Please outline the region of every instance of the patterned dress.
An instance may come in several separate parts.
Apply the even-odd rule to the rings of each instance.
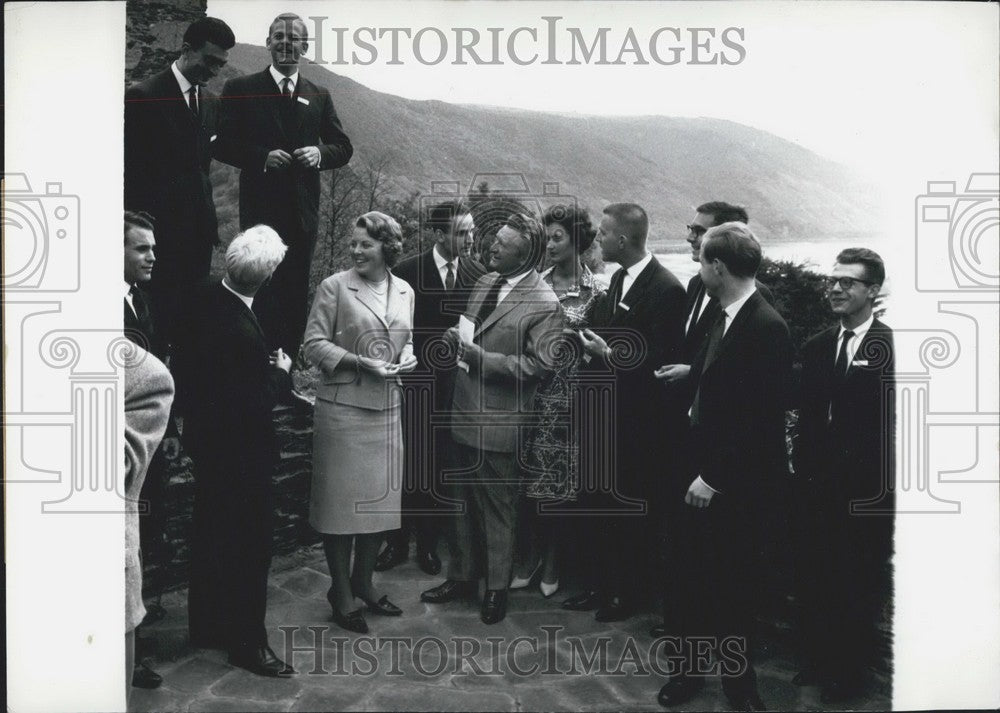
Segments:
[[[573,358],[562,363],[537,390],[534,408],[539,414],[539,421],[532,438],[527,441],[522,461],[523,469],[523,484],[526,495],[531,498],[568,501],[575,500],[579,489],[578,446],[576,437],[571,431],[571,401],[572,385],[576,378],[579,367],[579,358]],[[590,312],[595,300],[606,292],[606,286],[584,265],[577,288],[555,293],[561,305],[566,328],[577,330],[590,327]],[[551,287],[553,267],[540,275]]]

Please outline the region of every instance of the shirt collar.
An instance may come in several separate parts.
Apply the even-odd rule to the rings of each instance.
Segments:
[[[171,65],[171,69],[180,88],[182,95],[186,95],[192,86],[196,86],[189,82],[179,69],[176,61]],[[198,94],[197,88],[195,93]]]
[[[247,307],[247,308],[252,310],[253,299],[252,297],[248,297],[237,292],[227,284],[224,278],[221,284],[224,288],[239,298]]]
[[[726,314],[731,324],[743,306],[756,291],[756,287],[723,309]]]
[[[432,251],[433,253],[433,258],[438,270],[443,270],[448,262],[439,252],[437,244],[435,244]],[[457,269],[458,261],[458,257],[452,258],[453,269]]]
[[[856,338],[862,338],[871,327],[874,319],[874,314],[871,314],[867,320],[857,327],[852,330]],[[845,328],[842,323],[839,327],[838,336],[838,343],[847,329]]]
[[[133,285],[123,280],[124,290],[124,296],[127,300],[129,298]]]
[[[532,271],[530,269],[518,275],[506,278],[506,282],[508,286],[514,287],[528,275]]]
[[[634,280],[646,267],[653,259],[653,255],[651,253],[647,253],[641,260],[630,267],[626,269],[627,274]]]
[[[282,74],[272,65],[269,68],[270,73],[279,90],[281,89],[281,83],[286,77]],[[297,69],[293,74],[287,77],[287,78],[291,80],[291,92],[294,94],[297,85],[299,73]]]

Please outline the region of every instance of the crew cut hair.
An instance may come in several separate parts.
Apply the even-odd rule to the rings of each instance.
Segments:
[[[637,204],[631,203],[614,203],[609,205],[603,210],[604,214],[610,216],[615,222],[617,229],[633,243],[644,246],[648,234],[649,224],[648,216],[645,210]]]

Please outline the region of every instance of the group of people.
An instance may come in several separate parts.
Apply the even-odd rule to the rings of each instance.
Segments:
[[[296,673],[269,648],[264,622],[273,512],[270,485],[278,455],[272,410],[280,402],[295,402],[289,372],[298,349],[318,372],[313,419],[313,463],[308,522],[321,534],[332,582],[327,594],[335,623],[351,632],[368,632],[367,616],[400,616],[372,574],[407,560],[412,530],[419,567],[433,576],[442,571],[438,542],[449,546],[445,581],[420,595],[429,604],[479,596],[483,623],[504,620],[509,590],[537,585],[545,598],[559,592],[571,550],[587,551],[581,590],[561,602],[564,609],[593,612],[598,622],[626,620],[655,593],[663,600],[664,620],[651,635],[677,637],[688,650],[687,665],[703,660],[697,642],[735,642],[747,665],[722,674],[725,694],[738,709],[764,709],[755,684],[752,638],[758,595],[786,502],[800,511],[796,568],[807,650],[797,684],[823,686],[825,699],[842,699],[859,688],[885,588],[878,585],[892,550],[892,333],[873,313],[886,272],[880,256],[862,247],[839,253],[827,285],[830,308],[840,322],[803,347],[801,376],[793,378],[793,344],[769,290],[755,280],[763,255],[744,208],[715,200],[698,207],[686,237],[699,270],[686,287],[645,248],[650,220],[641,205],[615,202],[603,209],[597,227],[581,206],[552,205],[540,215],[511,209],[480,263],[472,255],[477,225],[462,200],[441,202],[422,216],[424,246],[402,261],[403,232],[394,218],[373,210],[357,218],[348,242],[351,267],[322,281],[306,318],[309,260],[315,242],[319,171],[345,164],[352,152],[327,92],[299,77],[296,67],[308,39],[301,19],[283,14],[271,24],[267,41],[274,62],[263,73],[227,81],[215,122],[204,83],[220,70],[234,41],[226,24],[208,17],[191,24],[178,62],[126,95],[125,319],[137,341],[171,362],[182,425],[183,444],[196,469],[188,627],[193,645],[226,649],[232,664],[269,677]],[[207,169],[213,156],[239,167],[241,232],[227,245],[223,282],[202,286],[216,234]],[[697,694],[706,673],[683,664],[658,693],[663,706],[681,705]],[[785,411],[798,408],[793,478],[789,477]],[[620,265],[608,282],[586,266],[596,241],[603,261]],[[649,592],[653,570],[664,571],[658,592]]]

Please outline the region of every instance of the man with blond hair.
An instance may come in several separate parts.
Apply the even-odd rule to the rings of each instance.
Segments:
[[[280,348],[270,353],[252,309],[254,296],[273,274],[288,248],[269,226],[256,225],[236,237],[227,248],[225,279],[194,296],[176,358],[176,371],[182,412],[185,418],[184,445],[194,462],[195,489],[188,633],[194,646],[228,649],[230,663],[260,675],[277,677],[295,674],[294,670],[275,656],[268,643],[265,627],[266,593],[271,554],[272,522],[271,480],[278,453],[271,412],[281,395],[290,389],[290,358]]]

